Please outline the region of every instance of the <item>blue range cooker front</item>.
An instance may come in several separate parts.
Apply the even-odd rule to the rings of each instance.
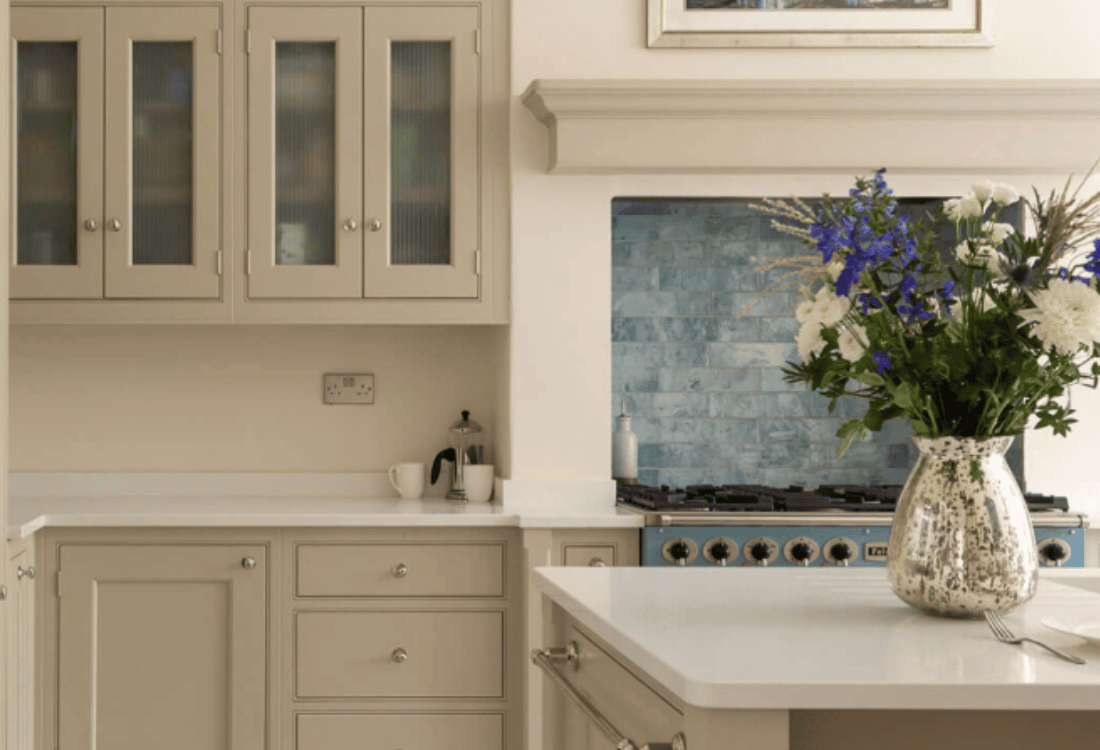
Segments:
[[[888,513],[860,514],[859,523],[853,523],[850,514],[834,515],[811,513],[751,513],[742,518],[723,515],[718,525],[714,518],[684,517],[658,513],[647,514],[647,525],[641,532],[641,565],[646,566],[710,567],[715,566],[835,566],[866,567],[885,566],[892,518]],[[1089,521],[1084,515],[1059,511],[1044,511],[1031,514],[1041,564],[1045,566],[1084,567],[1084,531]]]

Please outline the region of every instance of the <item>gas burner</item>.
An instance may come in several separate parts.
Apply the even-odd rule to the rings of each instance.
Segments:
[[[705,484],[675,488],[667,486],[621,485],[616,489],[618,502],[651,511],[731,513],[746,512],[804,512],[819,511],[871,513],[892,513],[902,489],[901,485],[874,485],[830,484],[810,490],[796,485],[780,488],[757,485],[713,485]],[[1029,511],[1068,511],[1068,501],[1066,497],[1027,493],[1025,497]]]

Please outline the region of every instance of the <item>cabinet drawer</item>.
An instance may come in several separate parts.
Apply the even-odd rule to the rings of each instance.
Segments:
[[[304,597],[502,597],[504,593],[503,544],[436,544],[427,542],[422,544],[302,544],[297,547],[297,596]]]
[[[580,656],[579,668],[575,671],[565,670],[566,676],[581,692],[585,694],[608,720],[640,747],[646,743],[669,743],[675,734],[683,730],[682,714],[589,638],[575,628],[570,628],[568,640],[576,642]]]
[[[361,750],[365,747],[398,748],[405,750],[498,750],[503,747],[503,716],[496,714],[298,714],[297,719],[297,750]]]
[[[503,698],[503,611],[429,612],[393,611],[359,612],[297,612],[295,634],[296,695],[301,698],[454,697]]]
[[[565,545],[563,552],[563,562],[565,566],[578,566],[609,567],[615,565],[615,548],[611,545]]]

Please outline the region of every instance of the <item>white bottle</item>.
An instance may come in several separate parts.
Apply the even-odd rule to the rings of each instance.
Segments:
[[[630,428],[631,418],[625,414],[625,402],[621,402],[622,413],[617,419],[617,427],[613,435],[612,458],[612,476],[619,484],[637,484],[638,470],[638,445],[637,438]]]

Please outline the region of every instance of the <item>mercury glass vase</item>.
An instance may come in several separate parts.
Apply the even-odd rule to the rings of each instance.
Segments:
[[[1038,562],[1033,530],[1023,494],[1004,457],[1014,436],[983,438],[912,438],[921,454],[900,495],[893,520],[888,550],[887,573],[894,594],[910,605],[931,614],[955,617],[976,617],[986,609],[1004,613],[1031,599],[1036,591]]]

